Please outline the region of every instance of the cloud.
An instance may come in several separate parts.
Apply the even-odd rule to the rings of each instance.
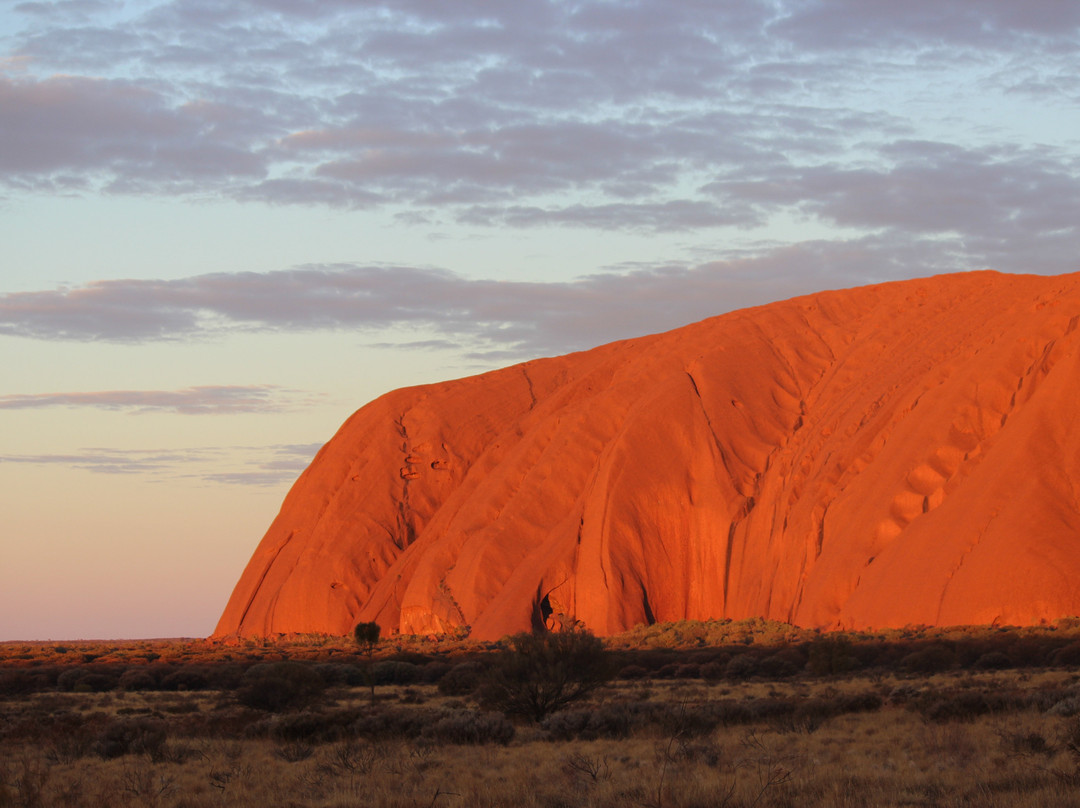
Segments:
[[[699,265],[669,264],[635,266],[565,282],[501,281],[469,278],[442,269],[401,266],[319,265],[265,273],[212,274],[175,280],[111,280],[41,292],[19,292],[0,295],[0,334],[40,339],[67,339],[136,342],[222,336],[236,330],[351,330],[376,336],[393,327],[409,327],[419,341],[441,346],[452,340],[462,349],[483,355],[525,357],[583,349],[605,342],[673,328],[722,312],[810,291],[854,285],[871,280],[983,267],[966,263],[962,245],[944,238],[919,241],[886,234],[840,242],[823,241],[745,251]]]
[[[161,91],[126,81],[67,77],[11,80],[0,75],[0,174],[11,183],[47,186],[57,174],[83,173],[89,178],[103,176],[114,190],[164,189],[225,180],[235,176],[259,177],[264,171],[260,157],[220,136],[211,110],[199,105],[173,107]]]
[[[0,409],[34,409],[59,406],[70,407],[87,407],[143,413],[159,411],[187,414],[238,414],[282,412],[295,406],[296,392],[271,385],[257,386],[203,386],[171,391],[109,391],[0,395]]]
[[[966,2],[850,3],[837,0],[747,0],[718,4],[698,0],[607,2],[454,3],[251,0],[174,0],[148,5],[69,0],[59,3],[26,2],[15,7],[27,28],[11,37],[12,57],[25,67],[18,76],[0,71],[0,187],[64,192],[165,195],[357,209],[384,207],[409,216],[482,226],[593,228],[648,233],[767,226],[781,203],[747,186],[748,180],[828,195],[820,205],[788,194],[787,209],[823,223],[874,228],[857,216],[860,175],[917,184],[924,198],[943,183],[934,166],[900,165],[885,150],[900,137],[948,149],[970,135],[958,111],[974,94],[1003,109],[1032,110],[1049,92],[1076,100],[1074,53],[1080,10],[1058,0]],[[1010,161],[1020,183],[1036,180],[1051,195],[1050,172],[1070,166],[1058,155],[1042,169],[1019,158]],[[877,217],[896,216],[887,226],[903,227],[913,208],[886,197]],[[701,189],[719,183],[728,190],[723,200]],[[1012,144],[1009,134],[989,133],[998,148]],[[850,210],[838,185],[852,187]],[[976,184],[994,167],[983,162]]]
[[[0,463],[31,465],[58,465],[95,473],[107,474],[140,475],[152,481],[187,481],[202,484],[227,484],[265,486],[276,486],[292,482],[310,462],[322,445],[316,444],[287,444],[263,446],[199,447],[164,450],[137,450],[102,448],[87,448],[68,453],[29,455],[0,455]]]
[[[184,459],[181,454],[171,452],[114,450],[105,448],[82,449],[75,453],[28,455],[8,455],[0,456],[0,463],[36,465],[60,465],[77,469],[109,474],[151,474],[161,472]]]
[[[73,17],[84,20],[96,13],[108,10],[109,4],[103,0],[55,0],[51,2],[25,2],[15,5],[14,10],[24,14],[36,16],[69,20]]]
[[[729,177],[706,186],[724,205],[736,200],[765,209],[795,209],[807,215],[848,228],[905,233],[912,237],[956,236],[973,260],[1008,271],[1066,271],[1077,267],[1074,254],[1080,229],[1073,211],[1080,209],[1080,159],[1060,149],[1043,146],[971,148],[926,141],[903,140],[881,145],[875,162],[852,166],[829,164],[795,167],[748,179]]]
[[[520,227],[561,225],[604,230],[640,230],[656,232],[674,232],[729,225],[746,226],[762,223],[763,219],[755,209],[744,205],[722,205],[707,201],[673,200],[660,203],[613,203],[598,205],[578,205],[550,208],[518,206],[475,206],[462,212],[458,220],[468,223]]]
[[[1007,0],[985,0],[944,4],[930,0],[910,0],[904,3],[850,3],[843,0],[818,0],[799,2],[792,1],[781,4],[786,13],[767,27],[771,34],[783,37],[805,49],[840,49],[863,48],[876,51],[892,47],[924,48],[928,46],[947,48],[967,47],[1009,50],[1020,44],[1030,45],[1037,41],[1046,46],[1064,47],[1080,25],[1080,9],[1075,4],[1041,0],[1020,4]]]

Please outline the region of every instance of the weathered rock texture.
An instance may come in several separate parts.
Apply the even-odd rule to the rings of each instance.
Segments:
[[[446,632],[470,625],[473,637],[490,638],[571,617],[604,635],[647,621],[759,616],[824,628],[991,623],[1030,624],[1080,612],[1080,275],[1041,277],[978,272],[819,294],[715,317],[677,330],[446,383],[393,391],[354,413],[299,478],[237,585],[215,634],[347,633],[357,621],[377,620],[386,633]]]

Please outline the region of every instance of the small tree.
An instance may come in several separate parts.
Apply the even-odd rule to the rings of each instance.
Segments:
[[[353,637],[357,644],[364,648],[366,654],[370,657],[380,638],[380,626],[375,622],[361,622],[356,625],[353,632]]]
[[[366,675],[370,686],[371,704],[375,705],[375,680],[372,659],[374,650],[379,641],[380,635],[380,626],[375,622],[360,622],[354,627],[353,635],[354,639],[363,650],[367,658]]]
[[[509,639],[509,647],[501,653],[487,674],[480,690],[481,701],[484,706],[500,710],[509,715],[517,715],[539,721],[547,715],[587,696],[610,679],[613,673],[608,654],[601,640],[584,629],[576,628],[567,631],[517,634]]]

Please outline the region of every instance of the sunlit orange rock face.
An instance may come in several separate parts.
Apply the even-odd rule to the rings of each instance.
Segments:
[[[1039,277],[978,272],[829,292],[723,315],[673,331],[455,381],[394,391],[355,412],[299,478],[236,586],[215,634],[346,633],[359,621],[377,621],[387,633],[443,633],[469,626],[473,637],[489,639],[540,625],[578,619],[598,634],[614,633],[642,622],[759,616],[827,629],[960,624],[1029,624],[1080,613],[1080,276]]]

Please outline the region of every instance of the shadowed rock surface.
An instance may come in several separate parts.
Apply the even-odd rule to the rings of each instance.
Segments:
[[[393,391],[355,412],[298,479],[239,581],[214,634],[247,636],[295,632],[349,633],[357,621],[377,621],[386,633],[442,633],[467,625],[480,640],[573,618],[602,635],[650,621],[758,616],[824,628],[866,628],[926,624],[1030,624],[1080,612],[1080,275],[1049,277],[976,272],[823,293],[723,315],[676,330],[459,380]]]

